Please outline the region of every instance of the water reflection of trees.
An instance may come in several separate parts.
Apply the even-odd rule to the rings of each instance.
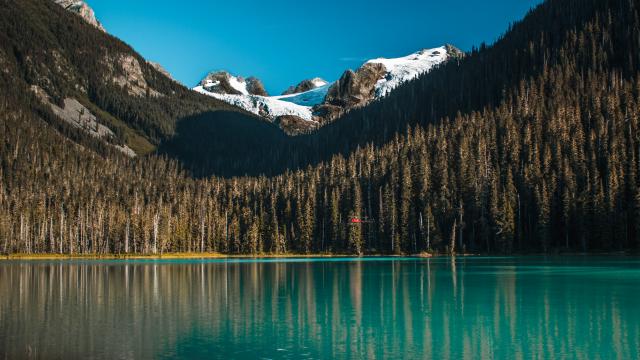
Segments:
[[[102,357],[139,358],[149,354],[192,357],[208,355],[284,357],[303,354],[323,358],[386,358],[399,356],[409,358],[528,358],[533,356],[589,358],[593,354],[608,354],[620,358],[637,358],[640,345],[640,310],[629,305],[629,284],[611,285],[602,293],[589,292],[589,284],[577,282],[570,276],[536,276],[518,271],[516,266],[483,267],[464,259],[437,259],[420,261],[373,262],[233,263],[25,263],[0,266],[0,344],[10,359],[30,354],[36,357],[58,358],[90,353]]]

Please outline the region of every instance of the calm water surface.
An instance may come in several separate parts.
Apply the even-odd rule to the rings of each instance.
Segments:
[[[361,358],[550,359],[640,359],[640,258],[623,257],[574,257],[570,258],[485,258],[286,260],[249,261],[245,260],[163,261],[68,261],[0,262],[0,359],[42,358],[47,359],[95,358],[100,359],[248,359]]]

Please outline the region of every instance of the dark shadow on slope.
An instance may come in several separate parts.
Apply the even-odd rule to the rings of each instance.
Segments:
[[[292,154],[291,148],[296,148],[302,153],[306,153],[310,150],[297,139],[286,135],[276,126],[255,117],[236,112],[222,111],[215,111],[200,114],[182,119],[178,122],[175,136],[160,146],[158,153],[179,160],[185,168],[194,176],[199,177],[216,176],[229,177],[246,175],[253,176],[278,174],[293,166],[292,162],[295,158]]]

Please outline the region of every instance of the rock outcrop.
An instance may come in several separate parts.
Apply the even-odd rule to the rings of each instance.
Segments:
[[[269,95],[265,89],[264,84],[258,78],[254,77],[250,77],[246,79],[246,86],[247,92],[251,95],[265,96],[269,96]]]
[[[289,87],[286,91],[281,94],[283,95],[289,95],[301,93],[309,91],[320,87],[328,84],[328,82],[321,78],[314,78],[312,79],[308,79],[304,80],[295,86]]]
[[[83,1],[71,0],[54,0],[55,3],[61,6],[67,10],[76,14],[83,18],[86,22],[94,26],[105,33],[106,31],[100,22],[96,18],[94,10],[90,7]]]
[[[261,82],[254,78],[245,79],[233,76],[224,71],[209,73],[194,90],[221,100],[276,123],[289,134],[304,133],[336,119],[352,109],[365,106],[372,101],[386,96],[397,87],[426,73],[449,59],[463,56],[462,52],[449,44],[438,48],[422,50],[404,57],[396,58],[381,58],[369,60],[355,71],[346,70],[337,82],[330,84],[319,78],[305,80],[291,87],[280,96],[268,96]]]
[[[323,103],[314,107],[314,115],[323,123],[332,121],[351,109],[365,106],[373,100],[382,98],[388,95],[399,86],[424,74],[450,59],[460,58],[464,55],[461,51],[449,44],[438,48],[422,50],[404,57],[396,58],[381,58],[369,60],[356,71],[348,70],[329,89]]]
[[[78,128],[92,136],[104,140],[128,156],[135,157],[136,153],[125,144],[118,144],[113,142],[115,138],[115,134],[111,129],[104,125],[100,124],[97,118],[90,110],[77,100],[73,98],[64,98],[62,106],[55,104],[46,92],[42,89],[35,85],[30,88],[33,92],[42,103],[49,105],[54,114],[60,119],[74,127]]]
[[[313,129],[319,124],[307,121],[299,117],[290,115],[284,115],[277,118],[274,123],[280,127],[286,134],[294,136],[302,134],[307,133]]]
[[[159,72],[168,78],[172,80],[176,81],[170,73],[160,64],[156,62],[148,61],[146,62]]]
[[[387,73],[387,69],[383,64],[373,63],[367,63],[355,72],[351,70],[347,70],[338,81],[333,84],[330,88],[325,99],[325,104],[346,108],[358,107],[364,105],[370,101],[375,97],[375,84]]]
[[[239,76],[235,76],[226,71],[215,71],[208,74],[200,83],[203,88],[210,93],[231,95],[248,95],[269,96],[263,84],[258,78],[254,77],[244,78]]]
[[[104,63],[107,68],[111,70],[106,81],[110,81],[123,88],[132,96],[145,97],[145,96],[158,97],[163,95],[149,86],[146,80],[141,66],[136,57],[126,54],[119,54],[115,56],[108,56],[104,59]]]

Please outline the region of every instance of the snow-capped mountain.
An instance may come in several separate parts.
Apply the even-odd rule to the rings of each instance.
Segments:
[[[294,103],[281,100],[276,97],[272,97],[248,94],[227,94],[212,92],[207,90],[206,86],[200,85],[194,88],[195,91],[221,100],[267,119],[273,121],[282,116],[294,116],[302,119],[306,121],[313,122],[313,117],[311,107],[299,105]]]
[[[203,94],[211,96],[255,114],[273,121],[282,116],[294,116],[302,119],[306,121],[313,121],[313,117],[311,107],[298,104],[292,101],[285,101],[281,100],[282,96],[274,97],[269,97],[260,80],[254,77],[245,78],[233,75],[225,71],[217,71],[208,74],[193,90]]]
[[[378,58],[367,61],[367,64],[382,64],[386,70],[386,74],[382,79],[378,80],[375,86],[375,97],[380,98],[386,96],[394,89],[403,83],[413,79],[426,72],[445,61],[457,51],[450,46],[442,46],[442,47],[431,49],[425,49],[413,54],[404,57],[388,59],[384,58]]]
[[[331,83],[319,78],[308,79],[288,88],[281,96],[269,96],[261,81],[254,77],[245,78],[233,75],[225,71],[210,72],[193,90],[218,99],[274,122],[282,125],[284,117],[287,123],[295,123],[297,129],[306,127],[311,128],[334,119],[353,108],[364,106],[373,100],[386,96],[403,83],[422,75],[450,58],[460,56],[461,52],[452,46],[447,45],[434,49],[427,49],[399,58],[379,58],[366,61],[357,71],[348,70],[336,81]],[[89,23],[101,30],[106,31],[97,19],[93,10],[82,0],[51,0],[67,10],[77,14]],[[160,72],[171,78],[170,74],[158,64],[150,63]]]
[[[281,94],[283,95],[289,95],[301,93],[309,91],[329,84],[327,81],[321,78],[315,78],[309,79],[304,80],[295,86],[289,87],[286,91]]]
[[[453,46],[447,45],[438,48],[422,50],[407,56],[396,58],[379,58],[366,61],[357,71],[348,70],[335,82],[331,83],[319,78],[304,80],[300,84],[291,87],[280,96],[268,96],[260,81],[254,78],[244,78],[232,75],[227,72],[214,72],[209,74],[193,90],[213,97],[275,122],[281,117],[286,116],[302,119],[312,126],[334,119],[350,109],[366,105],[372,100],[384,97],[402,84],[432,70],[435,67],[451,58],[459,57],[463,54]]]
[[[379,99],[386,96],[396,88],[402,84],[432,70],[436,66],[452,58],[460,57],[462,53],[453,46],[446,45],[441,47],[432,49],[425,49],[404,57],[396,58],[379,58],[367,61],[357,71],[348,70],[329,89],[323,105],[323,111],[332,113],[333,118],[351,108],[363,106],[375,99]]]
[[[209,92],[218,94],[239,95],[251,95],[268,96],[268,94],[264,88],[264,86],[260,80],[254,77],[242,78],[244,77],[235,76],[226,71],[215,71],[210,73],[201,81],[199,85]]]
[[[332,85],[332,83],[323,82],[324,84],[303,92],[295,93],[272,97],[275,99],[300,105],[308,107],[312,107],[317,105],[323,103],[329,89]]]
[[[93,9],[87,4],[83,1],[73,0],[54,0],[55,3],[61,6],[65,9],[71,12],[75,13],[81,17],[87,22],[92,25],[104,32],[107,32],[96,17]]]

